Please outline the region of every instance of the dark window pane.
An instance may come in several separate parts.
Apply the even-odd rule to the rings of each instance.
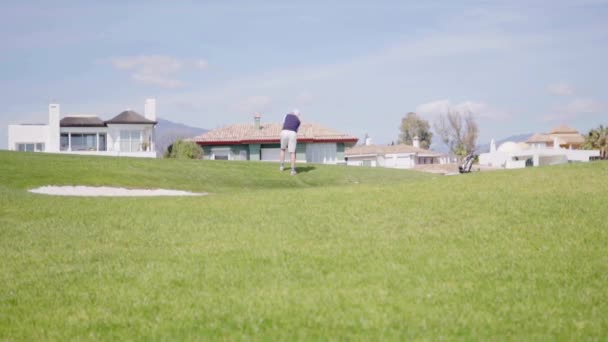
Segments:
[[[61,134],[60,139],[60,150],[63,151],[67,151],[69,146],[69,139],[68,134]]]
[[[99,137],[99,150],[102,151],[106,151],[106,134],[100,134]]]

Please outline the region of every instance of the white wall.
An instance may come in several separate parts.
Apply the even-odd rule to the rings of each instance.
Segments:
[[[599,157],[599,150],[574,150],[558,148],[542,148],[536,147],[531,149],[517,152],[509,152],[511,153],[497,151],[492,153],[484,153],[479,156],[479,161],[480,165],[485,165],[495,167],[511,169],[516,168],[521,168],[525,167],[525,160],[531,158],[534,166],[553,165],[566,163],[570,161],[581,162],[588,162],[593,157]]]
[[[546,156],[539,156],[538,162],[539,166],[557,165],[566,163],[568,162],[568,158],[564,155],[548,155]]]
[[[414,162],[415,154],[385,154],[385,167],[390,168],[394,168],[407,169],[411,168],[415,166],[415,160]]]
[[[154,99],[146,99],[145,104],[144,110],[144,114],[145,118],[149,120],[156,121],[156,100]]]
[[[45,149],[45,151],[50,152],[59,152],[60,148],[60,108],[59,104],[49,104],[49,112],[48,145]]]
[[[379,161],[377,156],[373,155],[367,155],[365,156],[346,156],[347,160],[346,164],[349,166],[366,166],[369,162],[369,166],[374,167],[382,166],[383,165],[379,165]]]
[[[145,118],[146,118],[153,121],[157,121],[156,106],[156,99],[146,99],[145,104],[144,110],[144,114]],[[155,129],[152,129],[149,135],[150,135],[150,143],[151,143],[150,147],[153,152],[156,148],[156,144],[155,142],[156,138],[156,134]]]
[[[379,155],[347,156],[347,165],[354,166],[360,166],[364,165],[364,161],[370,161],[372,167],[383,167],[390,168],[407,169],[412,168],[416,165],[415,162],[415,154],[386,154],[385,156]]]
[[[49,134],[49,125],[8,125],[8,150],[16,150],[16,143],[41,143],[45,144],[44,149],[46,151],[49,144],[48,138]]]
[[[385,167],[386,162],[386,158],[382,155],[378,155],[380,156],[377,156],[377,166],[380,167]]]
[[[563,149],[559,151],[563,151],[566,155],[569,161],[574,161],[587,162],[593,157],[599,158],[600,154],[600,150],[565,150]]]
[[[479,164],[482,165],[494,167],[499,168],[503,168],[506,166],[506,162],[508,157],[507,153],[497,151],[495,152],[487,153],[483,153],[479,155]]]

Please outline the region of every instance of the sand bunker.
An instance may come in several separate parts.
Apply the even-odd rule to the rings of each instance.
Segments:
[[[208,194],[206,193],[197,193],[185,191],[161,189],[130,189],[104,186],[100,187],[82,186],[45,186],[29,190],[30,192],[40,194],[63,196],[74,196],[95,197],[99,196],[110,197],[132,197],[155,196],[203,196]]]

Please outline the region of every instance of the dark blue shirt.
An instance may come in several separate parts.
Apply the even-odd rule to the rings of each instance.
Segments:
[[[283,127],[283,130],[288,130],[296,132],[298,131],[300,125],[300,121],[298,117],[298,116],[295,115],[290,113],[285,116]]]

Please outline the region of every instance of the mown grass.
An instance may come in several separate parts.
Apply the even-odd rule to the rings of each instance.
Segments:
[[[106,340],[155,339],[187,340],[218,339],[304,340],[344,339],[367,340],[440,339],[515,340],[578,339],[604,340],[608,335],[608,222],[608,163],[596,163],[441,177],[406,171],[314,165],[294,177],[278,172],[275,164],[100,158],[0,152],[0,339],[19,340],[102,339]],[[25,189],[46,185],[97,185],[162,188],[212,192],[211,196],[192,198],[64,198],[30,194]]]

